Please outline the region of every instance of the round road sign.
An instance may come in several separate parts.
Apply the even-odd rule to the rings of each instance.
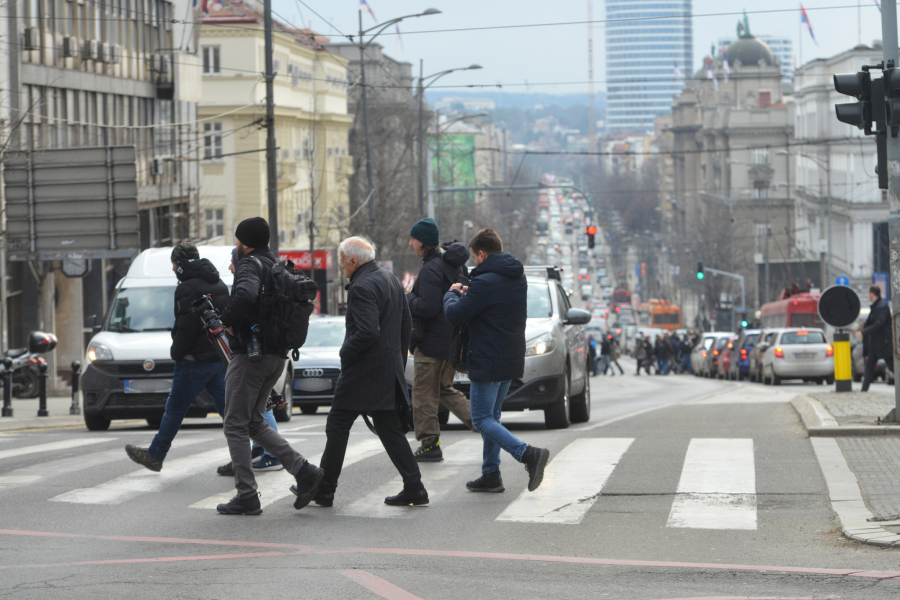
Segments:
[[[822,292],[818,302],[818,312],[824,322],[834,327],[839,328],[847,327],[856,320],[860,312],[860,301],[858,296],[851,288],[840,285],[835,285]]]

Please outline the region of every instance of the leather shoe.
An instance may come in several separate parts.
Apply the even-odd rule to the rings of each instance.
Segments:
[[[416,490],[411,490],[405,489],[395,496],[386,497],[384,501],[386,505],[397,506],[406,506],[410,505],[417,506],[428,504],[429,502],[427,491],[423,488]]]
[[[307,506],[314,497],[317,487],[324,476],[324,470],[306,462],[295,477],[296,481],[296,486],[292,486],[291,491],[297,495],[294,504],[294,508],[299,510]]]

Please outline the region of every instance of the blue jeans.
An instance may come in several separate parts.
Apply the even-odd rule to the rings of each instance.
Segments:
[[[225,396],[225,380],[226,365],[220,362],[202,363],[186,360],[176,361],[171,390],[166,403],[165,411],[158,431],[147,452],[154,461],[163,462],[188,410],[194,400],[202,390],[206,389],[212,397],[217,412],[222,416],[224,415]]]
[[[606,354],[607,355],[601,355],[600,359],[600,363],[598,367],[598,371],[605,374],[608,368],[610,372],[610,376],[614,376],[615,374],[612,366],[610,360],[610,355]]]
[[[470,396],[472,420],[476,430],[482,434],[484,443],[482,472],[485,474],[500,470],[500,448],[504,449],[520,462],[527,447],[526,444],[511,434],[500,422],[502,404],[508,392],[511,381],[495,382],[481,382],[471,381]]]
[[[692,373],[691,363],[690,358],[690,354],[686,353],[683,357],[681,362],[680,369],[683,373]]]
[[[667,358],[663,358],[665,359],[660,359],[660,363],[661,372],[663,375],[667,375],[669,370],[670,366],[671,359]]]

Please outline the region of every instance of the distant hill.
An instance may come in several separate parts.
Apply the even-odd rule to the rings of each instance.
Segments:
[[[429,103],[451,98],[486,99],[493,100],[497,108],[513,108],[528,109],[537,106],[547,106],[554,105],[560,107],[587,106],[588,98],[586,93],[558,94],[539,92],[530,93],[526,92],[511,92],[483,88],[477,91],[440,90],[426,92],[426,97]],[[597,92],[595,96],[597,116],[598,120],[604,118],[606,105],[606,92]]]

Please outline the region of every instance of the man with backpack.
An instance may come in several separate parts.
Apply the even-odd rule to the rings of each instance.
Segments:
[[[227,369],[226,375],[224,431],[231,455],[237,493],[228,503],[217,505],[218,513],[232,515],[256,515],[262,512],[252,466],[250,439],[255,440],[277,459],[296,479],[297,498],[294,505],[297,509],[305,507],[313,497],[324,472],[295,451],[281,436],[265,423],[264,414],[270,392],[284,371],[287,349],[299,347],[305,339],[305,328],[301,340],[283,341],[295,333],[287,329],[296,329],[303,326],[302,315],[308,320],[313,306],[299,298],[274,293],[279,287],[272,269],[278,268],[280,275],[286,275],[284,267],[269,248],[270,230],[264,218],[256,217],[241,221],[235,232],[238,263],[235,272],[231,300],[220,313],[221,323],[233,337],[232,350],[234,355]],[[297,300],[297,306],[291,309],[295,312],[274,311],[272,302],[281,299]],[[301,317],[291,328],[279,327],[282,323],[293,321],[293,317]],[[312,283],[299,276],[300,287]]]
[[[423,218],[411,227],[409,245],[415,254],[424,261],[411,291],[407,295],[413,325],[411,343],[415,365],[414,381],[412,391],[413,416],[416,438],[421,444],[414,454],[418,462],[437,462],[443,460],[440,442],[439,405],[443,404],[474,432],[468,398],[453,386],[455,371],[450,361],[450,345],[453,328],[443,314],[443,297],[453,284],[462,280],[467,282],[465,264],[468,259],[468,251],[462,243],[454,242],[441,249],[439,241],[439,228],[432,218]]]

